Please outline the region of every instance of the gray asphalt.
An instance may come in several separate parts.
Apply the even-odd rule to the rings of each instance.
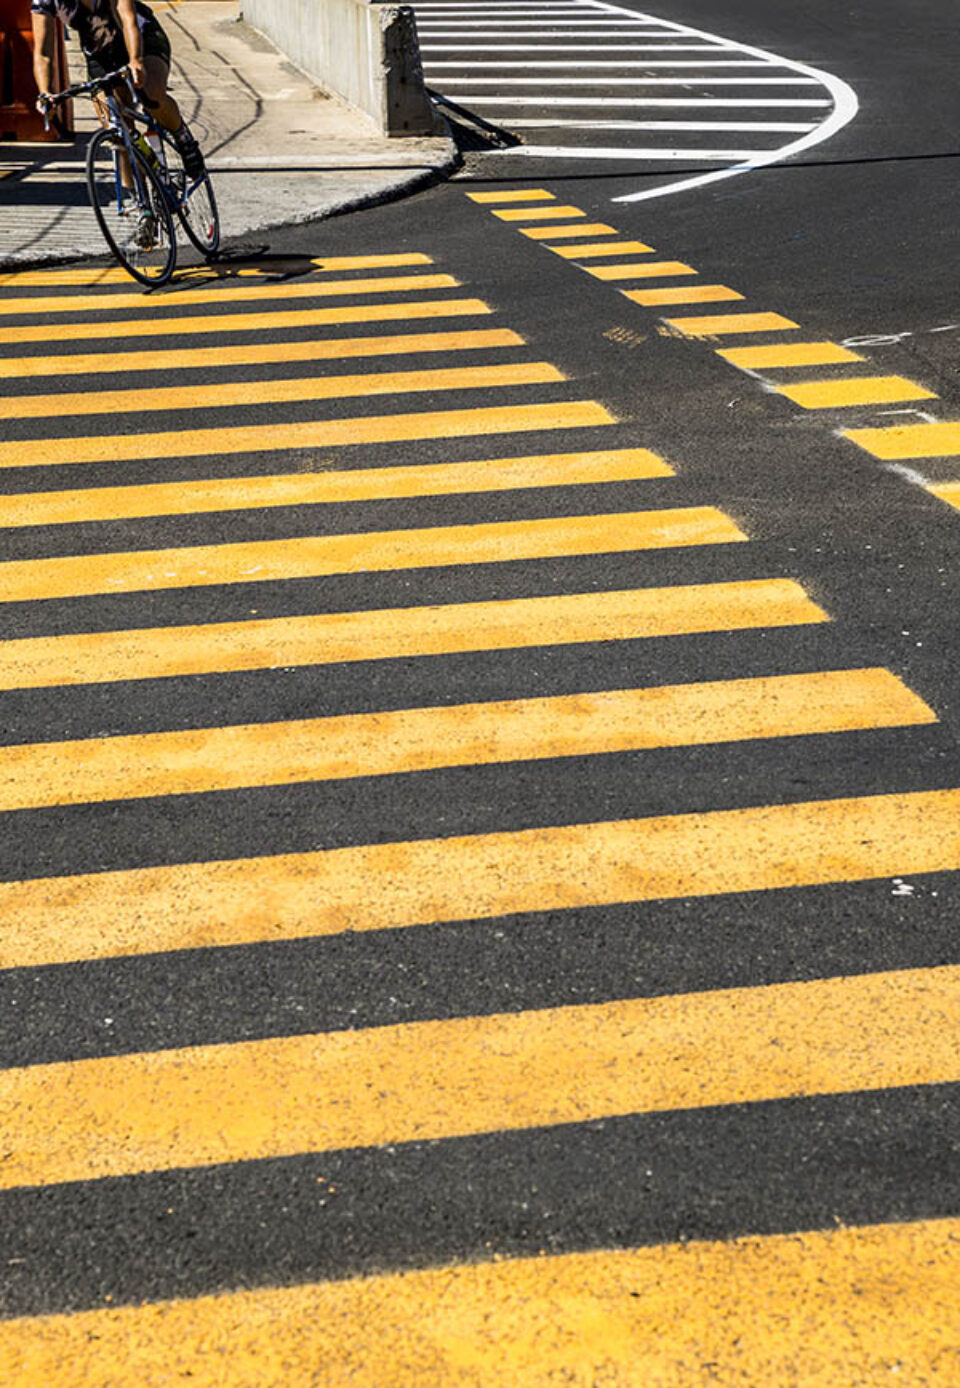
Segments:
[[[168,547],[684,506],[715,505],[745,528],[751,543],[8,603],[0,607],[0,637],[26,637],[512,598],[784,576],[797,579],[834,620],[826,625],[21,690],[0,693],[2,741],[22,743],[866,666],[887,667],[932,706],[940,721],[929,726],[526,762],[5,813],[0,875],[7,881],[112,869],[959,786],[960,513],[836,434],[841,425],[891,424],[886,407],[806,412],[717,357],[710,344],[664,333],[660,310],[633,304],[469,200],[466,194],[535,185],[747,297],[746,304],[678,308],[675,314],[770,310],[803,324],[803,341],[885,339],[862,349],[881,373],[902,375],[934,391],[937,418],[960,419],[956,226],[960,217],[960,33],[935,0],[772,6],[753,0],[660,0],[655,13],[828,69],[855,87],[862,111],[839,135],[791,163],[648,204],[613,203],[651,173],[555,160],[534,174],[494,152],[470,153],[458,178],[409,200],[229,248],[234,260],[301,275],[297,257],[422,250],[446,271],[487,304],[529,344],[510,359],[553,361],[570,383],[512,389],[508,401],[597,398],[621,423],[565,443],[554,433],[338,449],[337,467],[371,467],[607,447],[651,447],[677,467],[677,479],[28,528],[4,534],[6,560]],[[11,1316],[308,1281],[490,1258],[960,1216],[960,1085],[944,1084],[621,1117],[616,1120],[16,1189],[0,1196],[8,1264],[0,1269],[3,1311]],[[910,895],[884,880],[445,922],[435,926],[0,971],[2,1065],[17,1067],[179,1047],[959,964],[960,876],[947,872],[909,877]],[[297,472],[302,455],[280,452],[179,459],[149,469],[151,481]],[[4,470],[3,493],[143,481],[142,462]],[[502,403],[503,393],[338,401],[331,417]],[[191,411],[189,427],[275,423],[317,417],[311,404]],[[78,434],[173,428],[168,415],[76,420]],[[387,361],[284,365],[284,377],[395,367]],[[8,423],[4,439],[63,437],[63,419]],[[190,382],[274,378],[276,367],[207,368]],[[23,395],[101,387],[90,376],[17,383]],[[402,370],[488,361],[480,352],[402,359]],[[311,1184],[320,1169],[343,1197],[319,1208]],[[111,385],[165,385],[180,378],[159,371]],[[328,331],[354,335],[421,329],[364,324]],[[2,290],[0,312],[16,314],[15,299],[45,290]],[[955,459],[921,465],[931,477],[956,477]],[[27,343],[3,349],[6,357],[49,349]],[[152,346],[199,345],[174,334]],[[205,343],[217,344],[215,304]]]

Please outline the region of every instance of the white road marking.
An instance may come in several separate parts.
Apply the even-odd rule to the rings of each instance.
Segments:
[[[608,121],[570,120],[559,118],[511,119],[511,129],[540,128],[572,128],[576,129],[711,132],[716,131],[758,133],[804,132],[815,128],[814,124],[807,122],[705,121],[646,121],[612,120]]]
[[[857,96],[843,80],[811,66],[680,23],[625,8],[607,0],[484,0],[426,0],[417,6],[427,80],[465,104],[472,103],[516,130],[555,130],[561,139],[581,131],[588,137],[582,145],[525,144],[498,151],[496,157],[593,160],[628,159],[654,162],[715,161],[729,166],[621,195],[613,201],[640,201],[690,189],[779,162],[828,139],[852,119],[858,108]],[[760,120],[577,120],[578,111],[589,106],[595,110],[665,108],[711,111],[756,111]],[[695,131],[704,135],[703,148],[597,144],[590,133]],[[710,137],[726,130],[797,137],[776,148],[740,150],[710,146]],[[762,89],[821,87],[823,99],[780,96]],[[761,119],[771,108],[798,110],[799,119]],[[648,93],[670,85],[698,95],[655,96]],[[577,89],[592,88],[610,95],[577,95]],[[523,118],[511,122],[510,112],[524,107]],[[728,88],[742,89],[739,96],[722,95]],[[652,75],[658,68],[672,70],[669,75]],[[510,60],[509,54],[527,55],[524,61]],[[808,121],[799,116],[800,108],[811,113]],[[766,67],[771,75],[749,75]],[[628,58],[649,53],[663,57]]]
[[[760,60],[732,60],[722,58],[714,60],[633,60],[627,61],[605,60],[561,60],[501,62],[482,61],[469,64],[469,72],[484,69],[513,70],[585,68],[590,69],[614,69],[619,71],[636,68],[646,71],[652,68],[695,68],[699,70],[705,67],[730,68],[755,68],[771,66]],[[464,62],[444,61],[430,64],[431,70],[450,69],[464,71]]]

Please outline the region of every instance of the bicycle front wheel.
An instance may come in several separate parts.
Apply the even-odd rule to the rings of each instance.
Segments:
[[[209,259],[214,257],[219,247],[220,237],[220,224],[219,213],[210,176],[206,172],[197,180],[191,180],[183,165],[182,157],[176,145],[165,131],[161,131],[167,176],[176,194],[177,212],[187,237],[199,252]]]
[[[93,136],[87,154],[87,183],[92,206],[101,230],[113,254],[128,273],[141,283],[153,286],[169,280],[176,264],[176,239],[173,218],[157,176],[137,149],[128,150],[121,136],[111,129],[103,129]]]

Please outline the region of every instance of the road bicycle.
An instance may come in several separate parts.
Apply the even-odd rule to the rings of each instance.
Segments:
[[[106,116],[106,124],[92,136],[87,152],[86,179],[92,207],[111,252],[131,276],[143,284],[154,286],[167,282],[174,272],[177,258],[176,220],[180,222],[189,241],[208,259],[215,257],[220,241],[219,213],[209,174],[204,170],[199,177],[189,177],[173,139],[138,101],[126,67],[113,73],[66,89],[50,97],[44,113],[48,126],[55,106],[74,97],[89,96]],[[116,93],[126,86],[130,104],[122,103]]]

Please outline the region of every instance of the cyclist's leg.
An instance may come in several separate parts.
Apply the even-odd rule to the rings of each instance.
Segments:
[[[143,39],[145,80],[140,92],[141,98],[159,124],[170,133],[179,150],[188,176],[192,178],[200,177],[204,171],[203,158],[194,136],[184,120],[176,102],[167,90],[170,66],[170,49],[168,40],[160,25],[154,21],[145,27],[142,34]]]

